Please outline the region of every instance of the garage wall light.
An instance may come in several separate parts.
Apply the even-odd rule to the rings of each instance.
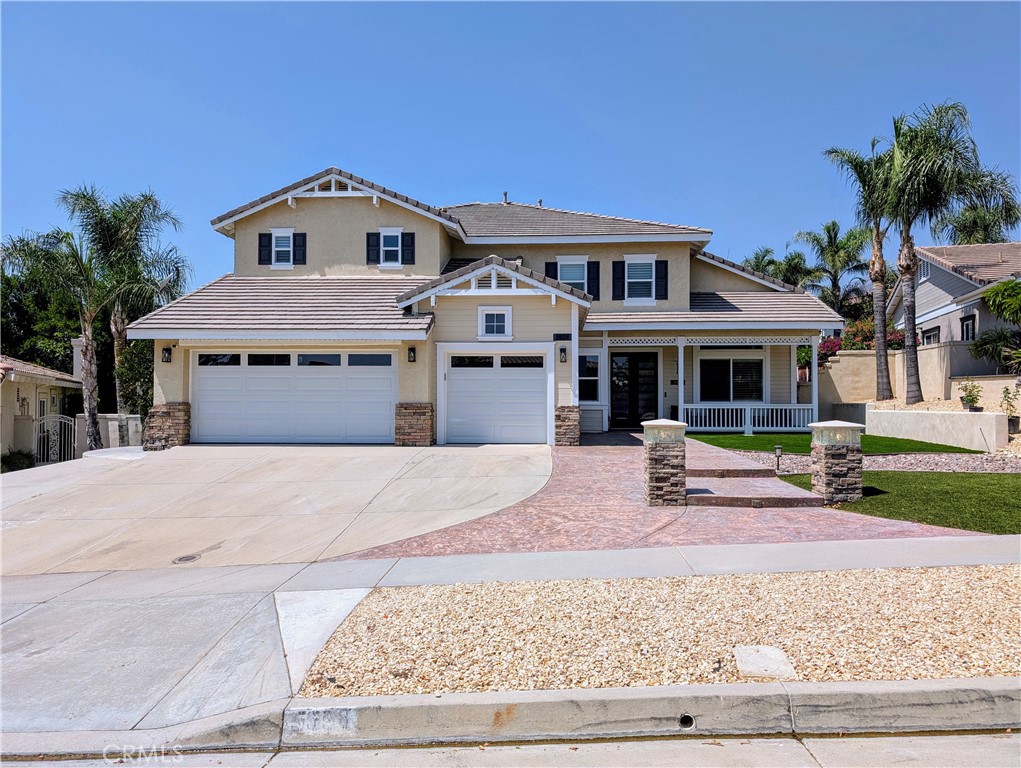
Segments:
[[[410,364],[416,362],[416,349],[413,345],[408,347],[407,359]]]
[[[560,347],[560,363],[567,363],[567,347]]]
[[[163,363],[172,363],[172,349],[170,346],[162,347],[162,359],[161,357]]]

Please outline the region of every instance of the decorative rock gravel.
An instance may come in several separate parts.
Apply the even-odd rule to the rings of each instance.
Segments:
[[[993,454],[914,453],[887,455],[863,455],[863,470],[968,472],[993,473],[1021,473],[1021,456],[1004,452]],[[811,456],[784,453],[780,462],[780,474],[808,474],[811,470]],[[771,453],[735,450],[734,452],[771,468],[776,466],[775,456]],[[1013,440],[1012,445],[1021,443]]]
[[[978,566],[669,578],[468,584],[375,589],[350,615],[323,649],[305,680],[300,695],[309,697],[642,686],[741,682],[734,656],[735,645],[773,645],[788,655],[800,681],[886,680],[1017,675],[1021,669],[1021,637],[1016,620],[1021,606],[1018,566]]]

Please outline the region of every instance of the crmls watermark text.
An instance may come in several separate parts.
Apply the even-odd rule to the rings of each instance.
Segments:
[[[103,759],[111,763],[129,760],[156,763],[179,763],[183,761],[184,757],[181,751],[175,747],[124,745],[111,745],[106,746],[103,751]]]

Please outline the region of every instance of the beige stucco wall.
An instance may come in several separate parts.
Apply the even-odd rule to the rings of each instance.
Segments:
[[[450,245],[443,225],[428,218],[380,198],[378,207],[368,198],[297,198],[295,209],[282,202],[246,217],[236,222],[235,241],[235,274],[245,276],[285,276],[363,274],[395,274],[438,275],[449,254]],[[378,231],[379,227],[403,227],[405,232],[415,232],[416,263],[397,269],[384,269],[366,264],[366,233]],[[258,233],[269,232],[271,227],[290,227],[307,235],[307,265],[281,270],[258,264]]]
[[[506,259],[521,258],[524,266],[544,276],[546,262],[556,261],[557,256],[587,256],[589,260],[600,262],[600,301],[593,302],[591,312],[628,311],[640,312],[653,311],[689,309],[689,243],[633,243],[545,245],[477,245],[467,246],[458,241],[453,241],[452,258],[477,260],[493,255]],[[625,255],[653,254],[658,259],[668,261],[668,299],[650,307],[625,306],[623,301],[612,301],[612,262],[624,260]]]
[[[14,443],[14,418],[19,412],[16,394],[16,383],[5,379],[0,385],[0,453],[5,453],[15,448]]]
[[[11,450],[34,450],[32,443],[32,429],[39,412],[38,404],[40,399],[46,399],[46,414],[60,414],[63,395],[70,393],[80,393],[80,389],[64,387],[50,384],[45,380],[20,377],[15,373],[15,379],[5,378],[0,384],[0,453],[5,453]],[[28,401],[27,415],[16,430],[16,417],[20,416],[19,393],[21,398]],[[56,397],[56,406],[52,404]]]
[[[155,406],[173,402],[189,402],[189,375],[190,355],[187,349],[179,345],[178,340],[154,340],[154,393],[153,400]],[[170,345],[172,349],[172,362],[167,363],[162,362],[162,348]]]
[[[690,288],[691,292],[764,291],[775,290],[753,280],[697,258],[692,258],[690,269]]]

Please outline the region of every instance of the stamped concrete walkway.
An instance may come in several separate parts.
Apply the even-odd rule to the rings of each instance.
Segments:
[[[874,517],[823,507],[810,500],[819,498],[780,480],[749,458],[689,438],[687,452],[689,496],[697,503],[682,508],[650,507],[644,502],[644,450],[639,446],[602,445],[553,448],[553,474],[544,488],[533,496],[493,514],[426,534],[333,559],[368,559],[480,553],[620,549],[676,546],[982,535],[966,531]],[[753,508],[765,499],[768,506]],[[712,504],[714,498],[728,506]],[[737,474],[744,477],[714,477]]]

